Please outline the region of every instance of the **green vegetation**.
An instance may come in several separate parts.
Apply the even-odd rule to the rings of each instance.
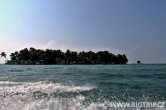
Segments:
[[[7,60],[6,56],[7,56],[5,52],[1,52],[0,56],[6,58]]]
[[[21,61],[28,61],[33,63],[31,64],[36,64],[36,62],[40,62],[43,61],[43,64],[126,64],[128,61],[127,57],[123,54],[124,55],[117,54],[119,55],[115,55],[107,51],[103,51],[93,52],[91,51],[87,52],[83,51],[78,53],[79,52],[67,50],[66,52],[62,52],[61,50],[56,50],[48,49],[44,50],[32,48],[28,49],[26,48],[22,50],[21,50],[18,52],[11,53],[10,58],[11,56],[11,61],[8,61],[8,63],[11,62],[15,62],[16,64],[20,64]]]
[[[137,64],[141,64],[141,61],[139,60],[138,59]]]

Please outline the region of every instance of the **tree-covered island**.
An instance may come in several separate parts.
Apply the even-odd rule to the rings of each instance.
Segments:
[[[23,49],[18,52],[18,51],[15,52],[10,54],[11,60],[6,61],[6,64],[125,64],[129,61],[128,60],[125,54],[121,55],[121,54],[116,55],[111,53],[108,51],[101,51],[95,52],[89,51],[87,52],[83,51],[79,52],[67,50],[66,52],[62,52],[61,50],[56,50],[48,49],[44,50],[40,49],[36,49],[31,47],[32,48],[26,49],[28,48]]]

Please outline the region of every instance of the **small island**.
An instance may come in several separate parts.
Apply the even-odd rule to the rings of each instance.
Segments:
[[[138,59],[137,64],[142,64],[140,60],[139,61]]]
[[[62,52],[61,50],[57,50],[49,49],[44,50],[40,49],[36,49],[32,47],[30,48],[25,48],[19,51],[17,51],[13,53],[11,53],[10,58],[11,56],[11,60],[7,60],[6,63],[7,64],[23,64],[27,65],[36,64],[125,64],[129,61],[128,60],[125,54],[121,55],[121,54],[116,55],[107,51],[101,51],[95,52],[89,51],[87,52],[83,51],[79,52],[67,50],[66,52]]]

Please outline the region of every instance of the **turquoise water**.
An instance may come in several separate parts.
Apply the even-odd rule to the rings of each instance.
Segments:
[[[165,110],[165,108],[148,108],[138,107],[134,108],[116,107],[110,107],[110,103],[114,101],[117,102],[137,102],[141,101],[156,102],[166,102],[166,65],[0,65],[0,110]]]

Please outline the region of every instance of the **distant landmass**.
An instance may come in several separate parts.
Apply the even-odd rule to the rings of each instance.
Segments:
[[[6,63],[7,64],[44,64],[125,64],[129,61],[128,60],[125,54],[121,55],[121,54],[116,55],[107,51],[100,51],[96,52],[90,51],[87,52],[83,51],[79,52],[67,50],[66,52],[62,52],[61,50],[57,50],[49,49],[44,50],[40,49],[36,49],[32,47],[30,48],[25,48],[19,51],[17,51],[13,53],[11,53],[10,58],[11,56],[11,60],[7,60]]]

